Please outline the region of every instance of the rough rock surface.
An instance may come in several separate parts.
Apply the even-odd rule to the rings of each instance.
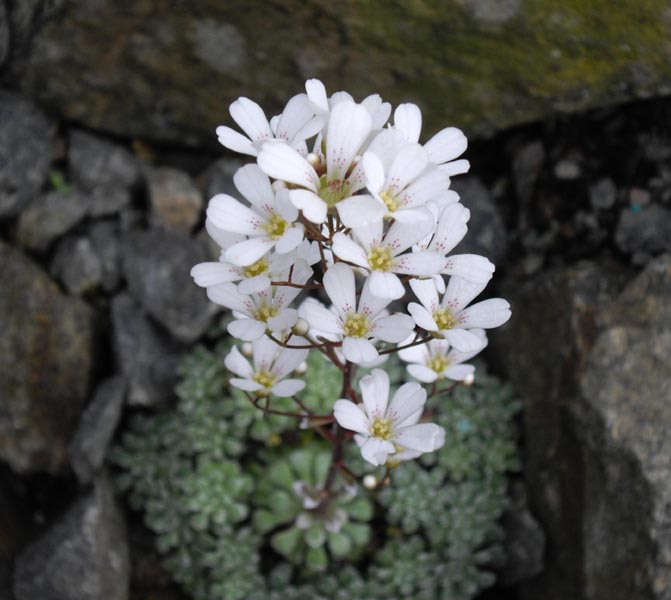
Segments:
[[[72,190],[66,191],[54,191],[33,200],[21,214],[18,222],[17,237],[20,244],[30,249],[43,252],[49,248],[53,241],[66,233],[85,217],[89,208],[87,198]]]
[[[14,584],[14,593],[17,600],[127,600],[130,572],[126,531],[122,514],[117,506],[111,486],[105,477],[101,477],[97,481],[92,492],[78,501],[40,538],[31,544],[19,557],[16,564]]]
[[[58,244],[50,270],[53,276],[60,280],[70,294],[79,295],[93,291],[101,285],[103,274],[103,267],[89,238],[79,236],[65,238]]]
[[[53,282],[32,261],[0,241],[0,272],[7,285],[0,286],[0,320],[3,330],[0,339],[0,457],[17,472],[38,471],[59,472],[65,465],[67,444],[73,433],[87,396],[93,360],[93,314],[83,301],[64,296]]]
[[[174,386],[177,380],[176,370],[182,348],[164,334],[144,315],[142,310],[128,294],[120,294],[111,302],[114,346],[116,357],[127,384],[127,400],[130,405],[150,405],[166,401],[172,397]]]
[[[1,68],[8,54],[9,50],[10,35],[7,10],[3,1],[0,0],[0,66]]]
[[[169,231],[150,230],[130,233],[122,239],[122,262],[130,292],[149,314],[166,328],[177,339],[184,342],[194,342],[204,333],[218,308],[207,299],[203,291],[194,284],[189,272],[195,264],[208,260],[207,250],[201,242]]]
[[[103,382],[97,389],[93,399],[83,414],[77,431],[69,447],[70,462],[80,482],[86,484],[91,482],[103,464],[109,444],[120,420],[125,398],[125,382],[121,376],[117,376]]]
[[[671,211],[656,204],[641,208],[638,212],[631,210],[623,210],[620,215],[615,234],[615,242],[623,252],[633,255],[634,263],[646,263],[650,256],[666,251],[671,251]]]
[[[203,199],[200,192],[187,174],[176,169],[165,167],[151,170],[148,177],[151,207],[151,221],[154,226],[161,227],[183,233],[189,234],[201,218],[203,210]]]
[[[125,136],[216,145],[215,126],[228,119],[224,107],[241,94],[257,100],[275,115],[290,93],[299,93],[307,77],[323,78],[330,90],[348,89],[360,98],[376,91],[394,103],[411,100],[421,103],[428,131],[452,122],[471,133],[486,133],[553,113],[576,110],[671,91],[669,0],[568,2],[564,3],[479,0],[467,0],[451,3],[370,3],[350,1],[335,3],[292,0],[280,3],[203,0],[195,12],[190,5],[165,0],[133,2],[128,10],[118,11],[115,4],[79,0],[68,3],[61,18],[44,26],[36,37],[23,88],[70,120]],[[259,22],[264,24],[264,35],[258,35]]]
[[[0,90],[0,217],[14,216],[31,200],[35,197],[47,179],[49,171],[52,152],[53,134],[52,126],[42,112],[29,101],[13,93]]]
[[[510,325],[501,332],[499,349],[506,358],[509,374],[524,398],[525,474],[531,507],[548,534],[547,568],[542,575],[524,586],[523,598],[594,600],[646,600],[671,598],[671,517],[668,508],[671,503],[671,450],[670,446],[671,416],[668,400],[671,395],[671,258],[667,255],[651,261],[647,269],[624,286],[627,275],[604,264],[585,263],[542,276],[522,286],[513,284],[505,294],[514,308]]]
[[[454,253],[473,253],[485,256],[496,265],[501,265],[505,258],[508,246],[506,230],[499,210],[486,186],[477,177],[470,177],[456,178],[450,187],[460,195],[462,204],[470,210],[470,219],[468,223],[468,234],[460,244],[455,248]]]

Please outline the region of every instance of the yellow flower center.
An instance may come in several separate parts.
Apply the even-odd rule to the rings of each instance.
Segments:
[[[255,262],[244,269],[243,273],[246,278],[249,278],[257,276],[267,272],[269,266],[268,262],[265,258],[261,258]]]
[[[350,186],[346,179],[334,179],[328,182],[325,174],[320,179],[320,186],[318,194],[327,204],[331,208],[338,202],[349,196],[349,192]]]
[[[285,233],[288,224],[277,212],[272,212],[267,221],[263,226],[263,228],[266,232],[271,240],[277,240]]]
[[[373,421],[369,431],[370,431],[371,436],[382,440],[387,441],[393,438],[392,426],[391,420],[379,417],[376,417]]]
[[[364,314],[356,313],[351,313],[346,316],[343,327],[345,337],[366,337],[370,330],[370,325],[368,319]]]
[[[375,246],[370,252],[367,258],[371,269],[385,272],[391,270],[394,265],[393,255],[390,248],[381,246]]]
[[[252,378],[255,382],[261,385],[267,389],[255,391],[256,395],[261,396],[267,396],[270,392],[270,388],[272,388],[276,381],[276,377],[268,371],[261,369],[254,374]]]
[[[443,355],[438,355],[433,357],[426,363],[427,367],[431,369],[435,372],[439,374],[443,372],[450,364],[449,360]]]
[[[278,313],[277,307],[271,306],[266,305],[268,304],[263,304],[255,310],[253,314],[254,318],[259,321],[263,322],[267,322],[269,318],[276,316]]]
[[[451,313],[448,309],[444,308],[439,308],[433,313],[433,317],[435,322],[437,326],[440,331],[449,329],[453,328],[454,324],[454,319]]]
[[[389,190],[385,190],[379,194],[389,212],[393,212],[397,210],[400,204]]]

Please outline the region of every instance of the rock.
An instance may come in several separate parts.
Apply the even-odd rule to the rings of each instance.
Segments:
[[[400,2],[380,8],[369,4],[286,1],[270,10],[265,2],[246,3],[243,11],[236,3],[202,0],[196,12],[187,4],[176,6],[172,0],[140,1],[120,12],[115,4],[80,0],[68,3],[59,19],[45,25],[38,34],[20,84],[26,92],[52,107],[68,121],[120,135],[190,145],[207,144],[217,148],[215,126],[232,123],[225,108],[241,94],[261,103],[269,116],[277,113],[292,94],[302,92],[306,77],[320,77],[330,92],[347,88],[358,100],[375,91],[394,104],[411,101],[422,103],[426,136],[448,125],[456,125],[472,135],[481,135],[553,115],[670,93],[671,89],[668,0],[650,0],[645,3],[625,3],[616,10],[605,0],[595,6],[590,3],[522,2],[518,0],[461,0],[450,5]],[[259,23],[264,23],[264,35],[259,35]]]
[[[33,36],[45,22],[57,15],[66,0],[22,0],[18,2],[6,2],[9,10],[9,22],[11,34],[11,61],[8,65],[14,74],[18,74],[24,66],[25,56],[28,53]]]
[[[4,2],[0,0],[0,66],[1,68],[6,59],[9,52],[9,47],[10,35],[7,11]]]
[[[87,199],[73,190],[66,191],[53,191],[32,201],[20,216],[17,229],[17,240],[21,245],[30,249],[42,252],[47,251],[54,241],[69,231],[86,217],[88,209]]]
[[[141,232],[132,232],[124,236],[122,244],[122,262],[130,292],[149,314],[166,328],[178,340],[189,343],[195,341],[203,335],[217,310],[216,306],[209,302],[203,291],[194,284],[190,276],[190,270],[196,264],[208,260],[207,250],[202,243],[168,231],[152,230]]]
[[[69,452],[70,462],[79,480],[83,485],[91,482],[102,467],[109,446],[121,416],[125,398],[125,382],[121,376],[117,376],[103,382],[97,389],[94,398],[83,414],[76,434],[69,446]]]
[[[587,263],[546,273],[524,284],[514,281],[502,293],[513,305],[513,318],[492,342],[495,350],[505,361],[510,378],[524,400],[525,478],[531,508],[547,533],[547,566],[542,574],[520,586],[520,598],[592,600],[667,600],[671,595],[671,514],[668,509],[671,504],[671,410],[667,401],[671,394],[671,304],[671,256],[666,255],[652,261],[644,272],[625,284],[630,274],[607,263]]]
[[[669,159],[671,159],[671,139],[667,136],[661,136],[655,133],[646,133],[639,135],[639,146],[642,151],[645,158],[652,162],[664,163],[668,164]]]
[[[37,195],[47,179],[51,161],[53,138],[53,128],[42,112],[29,101],[13,93],[0,90],[0,217],[12,217],[19,213],[24,206]]]
[[[112,314],[114,349],[117,361],[127,383],[127,400],[130,405],[151,405],[163,402],[172,397],[177,378],[176,369],[183,348],[161,332],[147,319],[142,310],[126,293],[115,297],[111,304]]]
[[[538,522],[534,517],[528,507],[527,495],[521,482],[515,482],[510,489],[511,507],[503,514],[502,523],[505,532],[506,562],[500,577],[501,585],[510,586],[532,578],[542,572],[544,565],[545,535]]]
[[[523,203],[528,203],[531,199],[542,167],[545,160],[545,152],[543,144],[540,140],[535,140],[527,143],[517,149],[514,153],[512,161],[512,165],[515,188],[517,195]]]
[[[671,211],[656,204],[652,204],[639,210],[623,209],[620,215],[615,233],[615,240],[619,249],[625,253],[634,255],[634,262],[639,264],[644,263],[652,256],[671,249]]]
[[[89,191],[100,187],[105,188],[115,187],[130,188],[140,180],[140,167],[136,158],[127,150],[107,140],[80,130],[75,130],[70,133],[69,142],[68,161],[69,171],[73,181],[83,189]]]
[[[566,158],[558,161],[554,167],[554,174],[557,179],[564,180],[577,180],[582,174],[582,170],[580,164],[574,160]]]
[[[617,193],[617,189],[612,179],[608,178],[603,178],[598,181],[589,187],[589,196],[591,205],[594,209],[601,210],[605,210],[609,209],[615,204]]]
[[[70,294],[79,295],[91,292],[98,288],[102,282],[102,265],[90,240],[84,236],[66,238],[58,244],[51,267],[51,274],[60,280]]]
[[[450,188],[460,194],[462,204],[470,210],[471,215],[468,224],[468,232],[465,238],[455,249],[452,253],[471,253],[484,255],[496,265],[501,265],[507,252],[507,239],[506,230],[500,212],[495,204],[487,187],[476,177],[456,178]]]
[[[204,173],[198,178],[201,183],[201,188],[206,199],[210,199],[217,194],[227,194],[239,198],[240,194],[233,184],[233,177],[236,171],[246,163],[241,160],[233,158],[223,158],[218,160],[208,167]]]
[[[14,249],[0,242],[0,268],[4,281],[12,283],[0,287],[0,322],[4,323],[0,343],[0,457],[16,472],[46,471],[52,473],[59,473],[66,464],[66,449],[86,401],[94,358],[94,332],[92,311],[80,300],[64,296],[53,282],[31,261]]]
[[[93,247],[95,253],[101,266],[101,282],[103,290],[109,293],[118,288],[121,276],[120,243],[118,225],[113,222],[102,221],[93,224],[88,231],[88,237]]]
[[[27,547],[17,560],[14,581],[14,593],[17,600],[127,600],[130,572],[126,530],[122,514],[117,506],[110,483],[104,478],[99,478],[92,492],[78,501],[40,538]]]
[[[184,172],[167,167],[152,170],[148,175],[151,207],[151,222],[154,226],[189,234],[203,215],[203,200],[200,193],[189,176]]]
[[[88,194],[89,198],[89,205],[88,212],[89,216],[96,218],[107,216],[116,215],[131,204],[131,192],[128,188],[117,186],[108,186],[104,185],[93,188]]]

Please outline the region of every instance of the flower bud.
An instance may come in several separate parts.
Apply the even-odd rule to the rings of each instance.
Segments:
[[[253,347],[252,343],[248,342],[246,342],[242,344],[241,348],[241,352],[244,356],[251,357],[253,353]]]
[[[372,490],[376,488],[378,483],[377,479],[374,475],[370,474],[366,474],[363,478],[362,482],[365,488]]]
[[[307,321],[300,316],[292,328],[294,334],[302,336],[307,334],[309,330],[309,325]]]
[[[466,386],[470,386],[474,384],[475,377],[473,373],[470,373],[463,379],[462,384]]]
[[[308,366],[306,361],[302,361],[297,367],[294,372],[299,375],[302,375],[306,373],[308,369]]]

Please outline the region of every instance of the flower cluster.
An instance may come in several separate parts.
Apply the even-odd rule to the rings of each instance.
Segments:
[[[440,380],[470,381],[475,367],[464,363],[488,345],[485,330],[505,323],[511,315],[507,301],[497,298],[473,303],[492,277],[495,267],[486,257],[470,254],[450,254],[466,234],[470,213],[450,187],[451,177],[469,171],[469,162],[460,158],[468,144],[463,132],[449,126],[421,144],[422,113],[415,104],[402,104],[394,110],[376,94],[357,102],[345,91],[328,96],[320,80],[307,81],[306,92],[290,99],[282,113],[268,120],[260,106],[245,97],[232,102],[229,113],[243,133],[222,125],[216,132],[224,147],[254,157],[256,161],[239,169],[233,179],[241,198],[220,194],[211,199],[207,211],[206,229],[222,250],[218,261],[196,265],[191,274],[212,300],[234,312],[227,331],[234,337],[251,344],[252,364],[235,348],[225,362],[235,375],[230,384],[244,390],[254,404],[272,413],[272,395],[296,400],[296,416],[303,427],[315,427],[337,446],[353,437],[365,459],[374,465],[389,465],[438,449],[446,439],[442,427],[421,421],[427,393],[418,383],[405,383],[390,398],[389,378],[380,367],[392,352],[398,352],[412,377],[440,392]],[[311,348],[320,352],[343,372],[342,392],[334,391],[332,415],[313,415],[300,400],[301,380],[288,378],[303,362]],[[359,394],[354,388],[354,374],[358,368],[379,367],[361,379]],[[404,307],[399,303],[411,290],[417,300]],[[332,469],[342,469],[341,452],[335,451]]]

